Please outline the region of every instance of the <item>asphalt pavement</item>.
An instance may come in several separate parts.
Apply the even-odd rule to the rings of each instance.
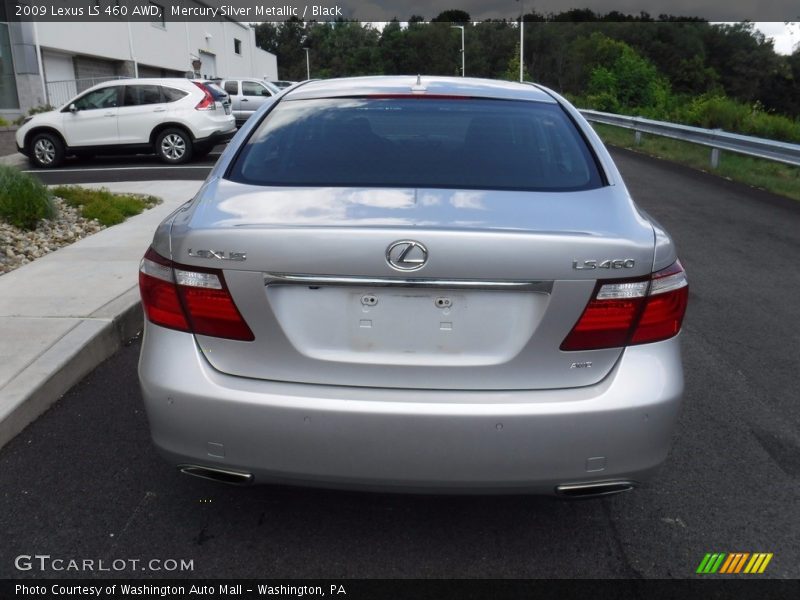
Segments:
[[[111,576],[174,577],[450,577],[525,578],[692,577],[706,552],[774,552],[764,577],[800,578],[800,405],[795,383],[800,342],[797,299],[800,295],[800,205],[720,178],[623,151],[613,153],[637,202],[672,232],[690,279],[690,303],[682,335],[687,388],[673,449],[657,480],[647,488],[601,500],[567,501],[536,497],[434,496],[370,494],[269,486],[234,488],[182,476],[158,457],[151,444],[136,377],[139,340],[135,339],[79,383],[48,412],[0,451],[0,577],[106,576],[110,573],[17,571],[13,560],[20,554],[46,554],[67,559],[182,559],[194,561],[191,572],[124,570]]]
[[[74,157],[66,159],[62,166],[53,169],[32,168],[20,154],[19,167],[26,172],[33,174],[47,185],[115,182],[124,181],[172,180],[204,180],[225,146],[218,146],[204,158],[181,165],[166,165],[153,155],[119,156],[101,156],[90,158],[78,158]]]

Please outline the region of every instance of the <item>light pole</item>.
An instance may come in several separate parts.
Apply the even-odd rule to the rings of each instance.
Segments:
[[[310,66],[309,51],[309,47],[304,47],[305,52],[306,54],[307,74],[307,79],[311,80],[310,79]]]
[[[520,2],[520,60],[519,81],[523,82],[523,77],[524,63],[523,59],[524,55],[524,9],[523,4],[521,0],[516,0]]]
[[[520,21],[520,70],[519,79],[522,83],[524,79],[523,73],[524,69],[524,23],[523,16],[521,16]]]
[[[461,47],[462,69],[461,76],[464,77],[465,75],[465,26],[451,26],[451,28],[461,29]]]

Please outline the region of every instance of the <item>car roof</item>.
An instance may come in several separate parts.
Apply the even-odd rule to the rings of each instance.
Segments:
[[[123,79],[116,79],[102,82],[92,87],[98,88],[117,85],[143,85],[147,84],[154,85],[184,85],[187,83],[191,83],[191,79],[181,78],[127,78]]]
[[[285,99],[305,99],[381,95],[412,95],[421,94],[520,100],[556,103],[555,98],[531,84],[498,80],[473,78],[422,76],[387,76],[359,77],[310,81],[289,89],[286,93]]]

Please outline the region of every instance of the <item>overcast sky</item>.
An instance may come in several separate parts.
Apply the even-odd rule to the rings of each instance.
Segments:
[[[489,18],[510,18],[519,14],[521,2],[526,12],[536,11],[541,13],[558,12],[572,8],[587,8],[604,13],[614,10],[628,14],[637,14],[643,10],[654,16],[665,14],[702,17],[710,21],[800,21],[800,1],[795,0],[571,0],[352,0],[342,4],[360,7],[357,11],[371,14],[366,20],[377,20],[372,13],[382,13],[387,20],[393,17],[404,20],[412,14],[418,14],[430,19],[446,9],[457,8],[467,11],[474,21]]]
[[[800,43],[800,23],[793,23],[788,25],[783,22],[755,22],[755,26],[766,36],[773,39],[776,52],[783,54],[791,54],[795,46]]]

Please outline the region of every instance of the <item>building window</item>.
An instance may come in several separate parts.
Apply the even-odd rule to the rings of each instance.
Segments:
[[[242,44],[241,40],[234,38],[234,51],[237,55],[241,55],[242,53]]]
[[[156,14],[151,15],[152,19],[152,24],[157,27],[164,29],[166,29],[166,12],[164,6],[158,3],[150,1],[150,5],[159,8]]]

